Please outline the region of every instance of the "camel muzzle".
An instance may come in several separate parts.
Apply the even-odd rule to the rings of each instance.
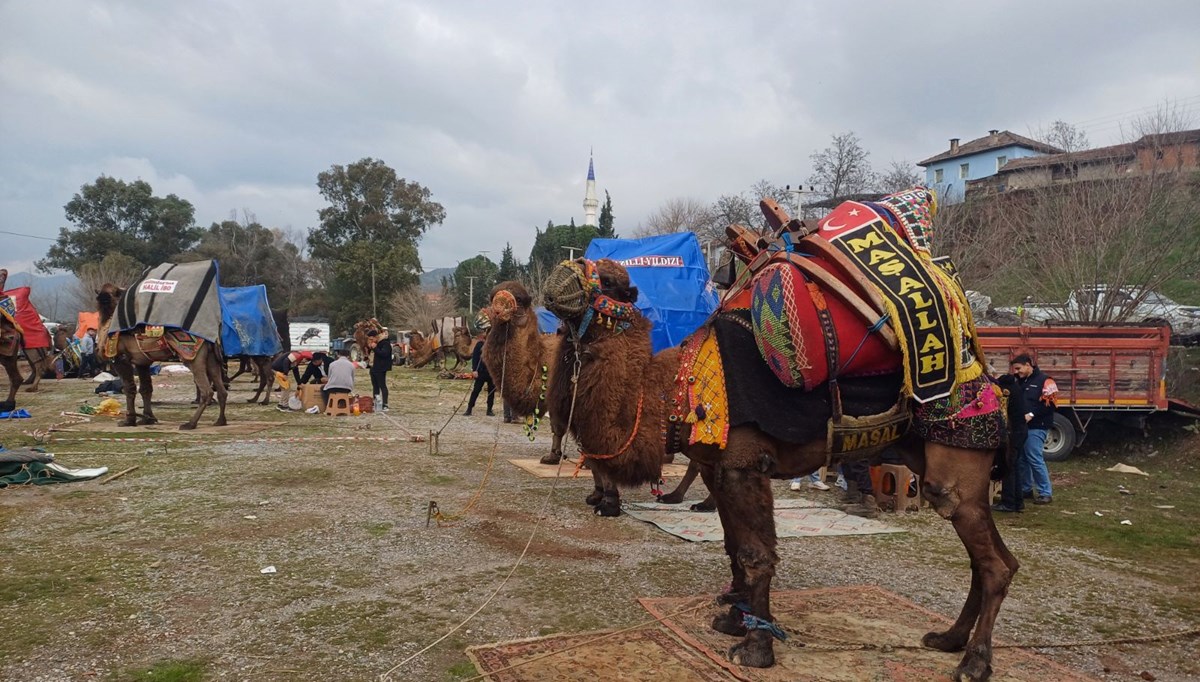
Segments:
[[[563,261],[551,271],[543,287],[543,294],[546,307],[562,320],[577,321],[582,318],[590,303],[586,280],[587,276],[581,266],[573,261]]]

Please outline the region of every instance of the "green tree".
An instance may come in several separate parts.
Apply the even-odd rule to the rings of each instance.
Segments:
[[[457,308],[474,312],[480,305],[486,298],[491,288],[496,284],[499,268],[496,264],[485,256],[479,255],[459,263],[455,270],[453,277],[454,296]],[[470,298],[473,292],[474,299]]]
[[[593,238],[599,237],[597,227],[584,225],[576,226],[572,223],[567,225],[548,226],[546,230],[537,232],[529,260],[529,270],[532,275],[544,277],[558,263],[570,257],[570,251],[563,247],[574,247],[574,256],[581,257]]]
[[[617,236],[614,230],[614,218],[612,208],[611,196],[606,189],[605,194],[606,198],[601,210],[598,220],[598,236],[604,238],[616,238]]]
[[[298,247],[284,238],[281,232],[271,230],[253,221],[253,216],[246,216],[243,221],[230,220],[212,224],[195,248],[181,256],[180,260],[216,259],[219,263],[221,283],[226,286],[244,286],[262,284],[266,286],[269,299],[274,307],[290,306],[306,288],[303,272],[295,267],[297,260],[302,260]]]
[[[192,247],[200,236],[201,230],[193,225],[194,209],[191,203],[173,194],[162,197],[154,196],[150,184],[140,180],[129,183],[103,175],[91,184],[85,184],[64,207],[66,217],[75,228],[61,228],[57,240],[37,266],[43,273],[62,268],[78,274],[84,264],[100,262],[108,253],[124,254],[144,266],[157,265]]]
[[[505,281],[516,280],[520,278],[522,274],[521,264],[516,260],[510,243],[507,243],[503,250],[498,272],[496,278],[498,282]]]
[[[318,189],[330,205],[319,211],[320,226],[309,231],[308,242],[313,259],[332,265],[328,286],[334,327],[344,327],[372,313],[372,294],[380,301],[389,300],[394,293],[417,283],[421,269],[416,246],[425,232],[445,219],[445,210],[422,185],[398,177],[395,171],[380,160],[365,158],[347,166],[335,165],[318,176]]]

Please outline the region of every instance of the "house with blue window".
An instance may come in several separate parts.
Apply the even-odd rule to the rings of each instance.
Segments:
[[[963,202],[968,181],[982,179],[993,175],[1009,161],[1016,159],[1042,155],[1064,153],[1061,149],[1008,131],[990,130],[987,136],[961,144],[959,138],[951,138],[949,149],[917,164],[926,170],[926,184],[937,191],[940,200],[947,204]]]

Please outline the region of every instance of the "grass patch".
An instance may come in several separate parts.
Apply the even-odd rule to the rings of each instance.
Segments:
[[[460,680],[469,679],[478,675],[478,671],[475,665],[468,660],[453,664],[447,671],[449,680]]]
[[[123,682],[200,682],[206,678],[207,663],[193,659],[191,660],[165,661],[156,662],[148,668],[140,668],[128,671],[115,678]]]
[[[369,536],[374,537],[382,537],[387,535],[395,525],[391,522],[377,522],[373,523],[364,524],[364,528]]]

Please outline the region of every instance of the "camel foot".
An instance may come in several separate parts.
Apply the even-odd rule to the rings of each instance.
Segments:
[[[219,417],[213,424],[213,426],[227,426],[227,420],[223,417]]]
[[[247,403],[253,403],[257,401],[259,401],[258,400],[257,396],[251,398],[246,400]]]
[[[556,453],[552,452],[552,453],[545,455],[539,459],[539,463],[546,465],[556,465],[562,460],[562,453]]]
[[[150,425],[157,424],[158,422],[157,418],[150,416],[144,416],[137,420],[137,425]]]
[[[138,425],[138,420],[130,418],[118,424],[119,427],[132,427]]]
[[[606,496],[595,508],[595,513],[600,516],[605,517],[618,517],[621,513],[620,503],[618,497]]]
[[[992,668],[990,664],[991,654],[989,646],[979,645],[972,648],[964,657],[956,669],[953,679],[957,682],[986,682],[992,674]]]
[[[689,510],[697,512],[712,512],[716,510],[716,504],[712,496],[710,496],[701,502],[691,505]]]
[[[674,462],[675,457],[675,453],[669,453],[664,456],[663,461],[664,464],[669,464]]]
[[[930,632],[923,636],[922,641],[922,645],[926,647],[945,652],[955,652],[963,650],[969,636],[969,632],[957,633],[952,630],[942,632]]]
[[[729,658],[736,665],[759,668],[767,668],[773,666],[775,662],[772,640],[769,635],[765,638],[752,635],[732,647],[729,652]]]
[[[670,493],[664,494],[657,497],[658,502],[666,504],[677,504],[683,501],[684,495],[679,491],[677,490]]]
[[[190,423],[185,423],[180,425],[179,430],[193,430],[196,428],[196,424]]]
[[[725,613],[720,614],[714,617],[711,623],[712,630],[731,636],[744,637],[748,631],[744,625],[742,619],[742,612],[736,608],[732,608]]]
[[[602,488],[595,488],[585,499],[585,503],[594,507],[600,504],[603,500],[604,496]]]
[[[33,385],[30,385],[24,390],[28,393],[35,393],[39,391],[39,387]]]
[[[269,404],[269,395],[268,398],[263,399],[259,404],[265,406]]]

